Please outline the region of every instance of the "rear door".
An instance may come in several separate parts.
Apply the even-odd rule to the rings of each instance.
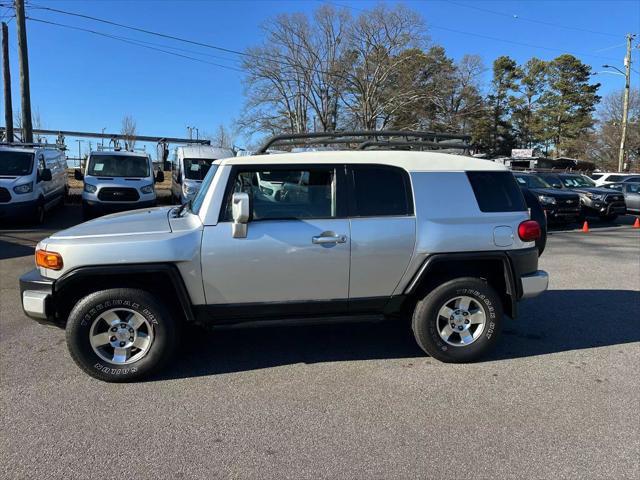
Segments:
[[[234,167],[230,175],[218,224],[204,228],[201,254],[206,301],[210,305],[245,305],[244,314],[250,313],[253,306],[258,314],[274,307],[282,312],[282,303],[289,303],[287,314],[329,313],[346,311],[348,301],[350,240],[349,221],[346,215],[345,178],[343,166],[327,165],[250,165]],[[247,192],[251,199],[251,214],[246,238],[232,238],[230,201],[234,192]]]
[[[384,305],[400,281],[414,252],[416,233],[416,224],[410,178],[407,172],[401,168],[378,165],[353,165],[348,167],[347,174],[349,182],[349,215],[351,227],[351,244],[350,307],[352,311],[378,310]]]
[[[631,183],[625,185],[625,202],[628,209],[636,211],[640,211],[640,183]]]

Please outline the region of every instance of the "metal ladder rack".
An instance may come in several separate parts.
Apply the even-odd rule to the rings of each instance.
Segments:
[[[324,145],[357,145],[356,150],[364,150],[372,148],[389,149],[460,149],[467,151],[470,147],[469,142],[471,138],[469,135],[459,134],[417,131],[389,130],[362,130],[360,131],[347,131],[283,134],[274,136],[269,139],[257,150],[256,154],[267,154],[269,149],[273,147]]]

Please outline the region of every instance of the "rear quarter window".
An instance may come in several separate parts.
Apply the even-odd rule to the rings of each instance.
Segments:
[[[511,172],[466,172],[475,195],[479,207],[482,212],[503,212],[526,211],[527,209],[523,196]]]

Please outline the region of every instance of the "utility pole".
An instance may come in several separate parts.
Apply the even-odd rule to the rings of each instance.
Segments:
[[[632,40],[635,36],[634,34],[627,34],[626,37],[627,42],[626,45],[626,55],[624,60],[625,72],[625,86],[623,104],[622,128],[618,164],[618,171],[622,172],[624,167],[626,135],[628,118],[628,113],[630,90],[631,56]]]
[[[6,135],[6,142],[14,142],[13,123],[12,98],[11,93],[11,84],[10,71],[8,37],[8,27],[6,23],[2,21],[2,50],[3,68],[4,90],[5,115]]]
[[[33,132],[31,112],[28,53],[26,29],[24,0],[15,0],[15,5],[16,23],[18,38],[19,68],[21,92],[21,110],[23,134],[22,141],[26,143],[33,143]]]

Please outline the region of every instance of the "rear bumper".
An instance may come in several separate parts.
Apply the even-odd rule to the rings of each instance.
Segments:
[[[547,290],[548,286],[548,276],[547,272],[540,270],[533,273],[521,276],[522,290],[522,299],[534,297]]]
[[[42,277],[36,268],[21,276],[19,281],[20,285],[21,304],[25,315],[35,320],[40,323],[51,325],[56,324],[52,303],[53,291],[53,280]]]

